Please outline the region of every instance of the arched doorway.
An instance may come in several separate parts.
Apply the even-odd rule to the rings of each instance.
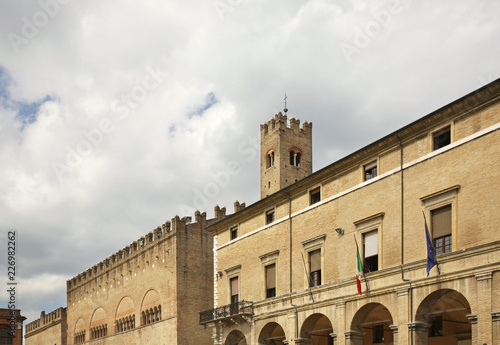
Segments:
[[[246,339],[244,335],[241,331],[235,330],[231,332],[230,332],[226,339],[225,343],[223,344],[228,345],[246,345],[247,343]]]
[[[258,345],[284,345],[283,341],[286,337],[283,329],[278,323],[272,322],[265,325],[261,332],[260,331],[259,340]]]
[[[390,326],[393,324],[392,316],[388,309],[384,305],[377,303],[369,303],[358,310],[353,319],[351,325],[351,331],[349,332],[351,344],[359,345],[378,344],[393,344],[393,331]]]
[[[420,345],[467,345],[472,343],[471,323],[467,316],[471,311],[470,305],[465,297],[460,293],[454,290],[448,289],[442,289],[432,293],[423,300],[417,310],[415,319],[417,324],[426,326],[414,330],[415,344]]]
[[[312,341],[311,345],[333,345],[334,341],[333,334],[333,329],[332,325],[330,321],[325,315],[317,313],[309,316],[304,322],[301,328],[300,335],[301,339],[308,339]]]

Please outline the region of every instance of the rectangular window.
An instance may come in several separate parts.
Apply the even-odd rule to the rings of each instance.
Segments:
[[[318,286],[321,285],[321,249],[319,249],[309,252],[309,259],[310,279],[310,287]]]
[[[384,343],[384,326],[382,325],[378,325],[373,327],[373,343]]]
[[[448,126],[444,128],[437,131],[432,134],[433,146],[433,150],[436,150],[442,147],[449,145],[451,142],[450,126]]]
[[[430,317],[431,326],[429,332],[429,336],[433,337],[442,336],[443,336],[442,317],[443,316],[438,316],[434,317]]]
[[[274,210],[270,210],[266,212],[266,224],[270,224],[270,223],[274,222],[275,218],[275,212]]]
[[[311,205],[320,201],[321,199],[320,187],[318,187],[310,191],[310,205]]]
[[[439,255],[451,252],[452,250],[451,223],[451,205],[447,205],[445,206],[431,211],[432,232],[432,236],[434,240],[435,255]]]
[[[377,162],[375,161],[371,163],[364,166],[364,180],[366,181],[373,178],[377,176]]]
[[[233,240],[237,238],[238,236],[238,227],[236,226],[230,229],[231,233],[231,240]]]
[[[276,275],[275,264],[272,264],[265,267],[266,283],[266,298],[271,298],[276,296]]]
[[[363,242],[364,264],[364,271],[369,272],[378,271],[378,230],[374,230],[363,234]]]
[[[239,292],[239,290],[238,277],[234,277],[230,279],[231,300],[231,313],[234,314],[238,313]]]

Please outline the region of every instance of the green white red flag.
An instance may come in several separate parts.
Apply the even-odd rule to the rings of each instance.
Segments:
[[[358,293],[361,295],[362,294],[361,287],[361,276],[363,269],[362,262],[360,257],[358,245],[356,240],[356,281]]]

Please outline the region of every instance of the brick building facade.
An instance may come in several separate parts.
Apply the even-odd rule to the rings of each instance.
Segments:
[[[299,133],[297,120],[291,119],[288,129],[286,116],[280,113],[270,122],[261,126],[263,148],[261,164],[261,200],[207,227],[214,238],[216,264],[214,268],[216,297],[214,307],[200,312],[200,324],[212,328],[215,345],[268,344],[360,345],[365,344],[500,344],[500,106],[500,79],[311,174],[304,166],[294,166],[307,176],[267,192],[269,178],[276,166],[288,168],[294,147],[304,147],[302,137],[295,146],[288,133]],[[427,275],[427,251],[426,224],[437,262]],[[360,295],[356,283],[357,246],[363,266]],[[268,154],[279,148],[289,150],[274,156],[274,166]],[[302,132],[311,126],[305,123]]]
[[[177,216],[99,263],[67,281],[67,308],[61,308],[29,324],[26,329],[26,345],[79,344],[119,345],[128,344],[211,344],[210,330],[205,330],[197,324],[199,310],[210,307],[213,303],[212,269],[213,265],[212,254],[213,246],[212,237],[205,231],[205,227],[217,219],[207,220],[205,213],[196,212],[194,222],[188,216],[181,219]],[[215,207],[216,216],[221,219],[225,216],[225,210]]]
[[[20,309],[5,309],[3,307],[0,311],[0,345],[8,344],[11,345],[22,345],[23,341],[23,323],[26,318],[21,315]]]

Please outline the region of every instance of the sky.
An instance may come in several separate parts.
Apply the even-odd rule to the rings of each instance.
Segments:
[[[252,0],[149,0],[143,1],[73,0],[7,1],[0,3],[0,252],[8,252],[8,233],[15,231],[16,307],[21,308],[27,324],[39,317],[42,310],[49,312],[66,304],[66,282],[175,216],[192,216],[196,209],[213,218],[215,205],[225,206],[229,215],[236,200],[250,205],[260,198],[260,126],[283,109],[286,92],[288,116],[313,123],[313,168],[314,172],[500,77],[500,2],[487,0],[421,0],[298,0],[276,1]],[[0,260],[0,307],[8,307],[6,254]]]

